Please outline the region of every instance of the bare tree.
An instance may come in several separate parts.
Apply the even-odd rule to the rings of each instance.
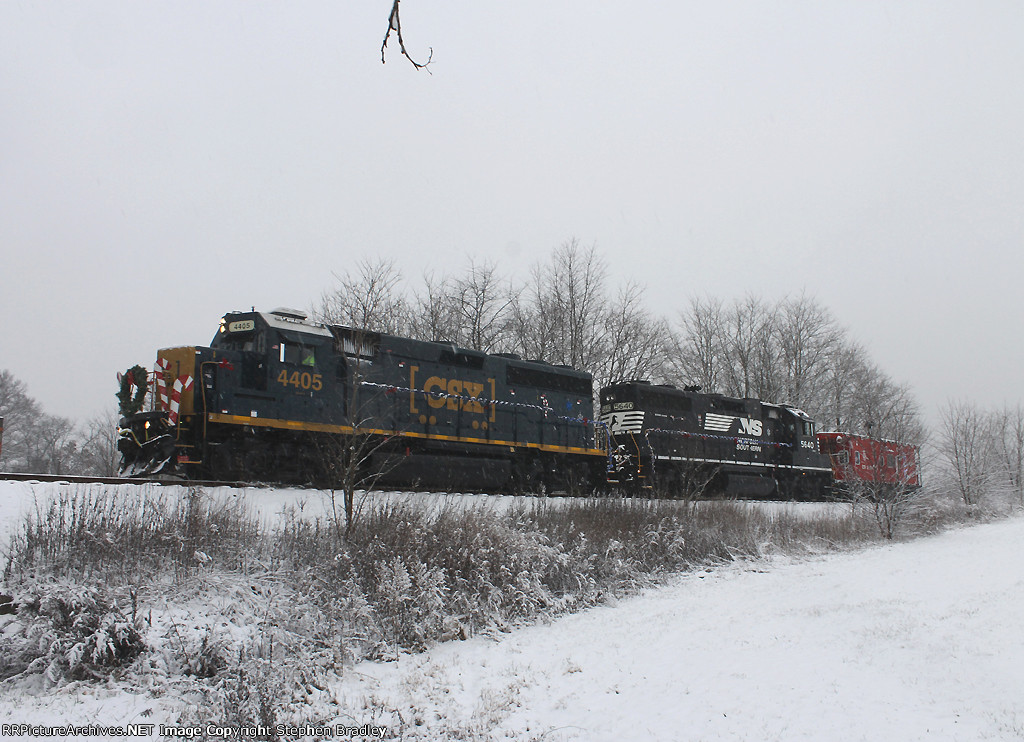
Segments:
[[[779,308],[776,325],[777,341],[783,365],[786,400],[792,404],[812,410],[817,410],[824,406],[822,382],[830,356],[840,345],[841,331],[831,313],[814,299],[804,294],[798,298],[783,301]]]
[[[115,476],[118,472],[120,457],[117,447],[118,439],[117,427],[119,416],[117,410],[111,409],[104,413],[93,416],[85,423],[79,448],[79,458],[77,467],[80,473],[95,476]]]
[[[612,382],[627,379],[643,379],[663,376],[666,339],[668,332],[667,324],[662,320],[654,318],[643,306],[643,288],[631,281],[620,289],[616,298],[608,307],[605,316],[606,354],[601,363],[595,370],[596,386],[599,388]]]
[[[345,374],[345,417],[349,430],[341,434],[318,434],[311,438],[320,469],[318,479],[327,491],[337,539],[348,538],[355,527],[356,493],[372,491],[384,476],[393,470],[400,460],[391,450],[394,437],[401,425],[390,401],[394,390],[366,380],[363,367],[369,346],[368,338],[358,330],[345,335],[341,345],[347,348]],[[337,495],[341,493],[340,511]]]
[[[42,413],[36,401],[28,395],[26,385],[7,370],[0,370],[0,416],[4,421],[3,445],[0,449],[0,470],[9,471],[26,471],[28,454],[27,446],[31,435],[31,430]]]
[[[688,310],[679,313],[680,331],[672,334],[667,354],[667,371],[676,382],[682,385],[695,385],[707,392],[717,392],[721,387],[721,380],[725,373],[727,362],[723,346],[725,325],[721,300],[691,298]]]
[[[996,460],[996,465],[1008,488],[1020,506],[1024,508],[1024,408],[1019,404],[1014,407],[1006,407],[993,413],[990,426]]]
[[[584,249],[575,239],[564,244],[555,252],[549,286],[554,309],[561,320],[559,324],[560,356],[559,362],[577,368],[594,367],[593,361],[604,351],[604,333],[601,324],[606,304],[606,298],[604,292],[607,269],[604,260],[598,255],[594,246]]]
[[[924,490],[912,483],[906,475],[900,480],[893,482],[884,481],[881,463],[875,466],[878,471],[875,480],[864,479],[853,480],[846,486],[847,494],[851,499],[855,508],[865,509],[870,512],[883,538],[890,540],[894,538],[904,521],[920,509],[926,497]]]
[[[978,503],[988,481],[989,458],[987,449],[988,421],[985,414],[973,403],[961,401],[949,401],[940,412],[942,424],[939,444],[941,453],[948,463],[955,488],[965,505],[971,506]]]
[[[444,275],[437,279],[432,272],[423,275],[424,290],[415,294],[410,311],[410,333],[412,337],[422,340],[436,342],[455,342],[455,329],[459,324],[459,314],[456,306],[455,293],[451,279]]]
[[[735,303],[723,316],[723,349],[726,361],[724,368],[725,375],[723,392],[738,397],[757,397],[761,399],[780,401],[781,392],[779,353],[775,340],[777,336],[776,329],[777,309],[751,294]]]
[[[548,303],[544,288],[535,275],[519,295],[513,297],[510,309],[510,325],[515,351],[527,359],[537,359],[546,360],[555,354],[557,318],[549,311],[545,311]]]
[[[460,346],[486,352],[501,352],[513,346],[514,302],[515,293],[511,283],[502,279],[495,264],[488,261],[480,263],[471,258],[462,274],[454,276],[442,275],[439,279],[432,272],[423,276],[424,289],[415,294],[411,305],[409,321],[411,336],[423,340],[454,343]]]
[[[895,383],[875,366],[865,366],[861,383],[857,391],[856,403],[851,419],[860,423],[852,425],[853,431],[883,439],[905,441],[913,445],[922,445],[926,436],[920,417],[919,405],[908,386]]]
[[[860,344],[843,339],[837,345],[826,361],[825,385],[825,396],[824,400],[829,416],[821,421],[830,426],[834,424],[837,431],[861,432],[858,428],[858,392],[862,387],[861,383],[866,377],[865,360],[868,354]]]
[[[583,248],[574,237],[555,249],[548,263],[534,265],[526,295],[527,303],[518,301],[513,309],[517,348],[524,356],[579,368],[595,368],[606,350],[607,339],[603,322],[608,307],[605,292],[606,265],[594,247]]]
[[[681,313],[673,344],[669,350],[669,373],[676,383],[693,384],[734,397],[751,397],[797,405],[824,424],[849,432],[922,442],[924,436],[916,403],[908,387],[897,384],[870,362],[863,347],[849,339],[828,310],[806,295],[772,304],[750,294],[727,307],[715,299],[692,299],[687,310]]]
[[[332,513],[331,517],[336,537],[340,540],[349,538],[356,525],[356,497],[359,492],[370,492],[393,465],[391,457],[385,457],[381,462],[379,455],[385,453],[390,441],[388,437],[367,431],[372,421],[364,418],[351,434],[341,435],[319,435],[312,440],[321,465],[322,478],[318,483],[324,487]]]
[[[336,289],[324,293],[318,306],[314,307],[313,314],[322,322],[390,334],[405,334],[409,328],[409,307],[398,289],[402,276],[392,260],[373,260],[363,259],[357,263],[355,273],[347,272],[341,275],[334,275],[339,285]]]
[[[0,470],[29,472],[43,474],[72,474],[89,472],[93,454],[97,453],[101,436],[106,438],[106,453],[112,461],[116,454],[111,452],[116,449],[116,418],[113,414],[103,421],[95,420],[82,432],[72,419],[45,413],[34,399],[29,396],[25,384],[4,369],[0,374],[0,415],[4,420],[4,439],[0,455]]]
[[[467,348],[488,352],[493,352],[504,346],[511,322],[512,290],[498,277],[496,264],[489,262],[478,264],[471,259],[464,275],[454,281],[457,313],[461,320],[460,344]]]
[[[71,474],[77,471],[79,447],[78,432],[73,421],[68,418],[44,414],[32,421],[24,441],[25,445],[26,471],[43,474]]]

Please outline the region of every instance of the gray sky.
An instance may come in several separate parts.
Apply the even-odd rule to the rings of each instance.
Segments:
[[[929,415],[950,396],[996,405],[1020,401],[1024,159],[1024,2],[544,2],[535,0],[431,3],[409,0],[402,5],[404,36],[415,57],[434,49],[433,75],[416,71],[393,51],[382,66],[379,51],[391,1],[45,2],[0,2],[0,360],[51,413],[83,418],[113,404],[117,373],[138,362],[151,367],[157,347],[208,343],[224,311],[310,304],[339,273],[365,255],[391,257],[414,284],[426,269],[460,269],[469,256],[496,259],[506,273],[521,273],[571,236],[599,247],[615,276],[646,284],[650,309],[670,317],[694,295],[731,299],[750,292],[772,299],[805,291],[824,303],[896,380],[912,384]]]

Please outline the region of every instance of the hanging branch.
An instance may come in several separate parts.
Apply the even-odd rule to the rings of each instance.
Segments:
[[[428,59],[425,63],[420,63],[413,59],[407,50],[403,40],[400,21],[399,8],[400,0],[394,0],[389,19],[389,25],[388,30],[384,37],[381,49],[382,63],[385,63],[385,52],[388,41],[393,31],[397,36],[401,54],[407,58],[416,69],[425,69],[429,73],[428,65],[432,62],[432,48],[430,48]]]

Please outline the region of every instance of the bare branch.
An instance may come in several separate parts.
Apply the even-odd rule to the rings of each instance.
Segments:
[[[393,31],[396,34],[398,41],[401,54],[406,57],[413,66],[418,69],[423,69],[432,74],[428,67],[432,60],[432,48],[429,49],[429,55],[427,61],[424,63],[417,62],[408,52],[402,35],[399,10],[400,0],[394,0],[389,19],[388,29],[383,40],[381,51],[382,63],[386,62],[385,55],[388,42]]]

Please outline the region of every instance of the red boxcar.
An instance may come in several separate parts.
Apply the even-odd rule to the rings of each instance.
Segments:
[[[921,481],[918,449],[914,446],[837,432],[817,433],[819,450],[828,456],[832,466],[834,482],[839,485],[863,482],[882,483],[907,487],[921,487]]]

